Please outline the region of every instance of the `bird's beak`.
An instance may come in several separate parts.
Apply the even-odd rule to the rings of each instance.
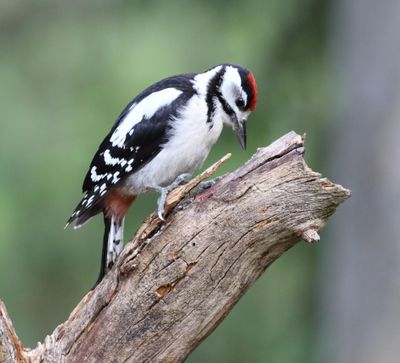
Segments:
[[[246,120],[240,120],[235,116],[234,123],[234,127],[233,127],[239,142],[243,150],[244,149],[245,151],[247,143],[246,136]]]

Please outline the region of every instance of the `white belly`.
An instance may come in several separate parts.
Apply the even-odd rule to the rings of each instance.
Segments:
[[[174,123],[174,128],[171,132],[169,140],[157,156],[137,172],[128,177],[126,186],[129,191],[136,194],[141,193],[155,186],[165,186],[170,184],[175,180],[178,175],[185,173],[192,173],[202,166],[210,151],[220,135],[223,125],[221,119],[215,116],[213,126],[210,130],[210,124],[207,124],[207,107],[204,101],[200,100],[197,96],[193,96],[189,102],[187,108],[182,111],[181,115]]]

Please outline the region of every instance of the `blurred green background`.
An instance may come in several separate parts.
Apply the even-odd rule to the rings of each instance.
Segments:
[[[81,196],[81,184],[93,154],[123,107],[142,89],[161,78],[178,73],[202,71],[214,65],[226,62],[242,64],[255,73],[259,90],[258,106],[248,123],[248,151],[242,152],[231,130],[226,130],[208,158],[205,167],[229,151],[234,155],[222,172],[235,169],[250,157],[257,147],[266,145],[290,130],[306,134],[306,160],[311,167],[348,186],[354,187],[335,161],[334,136],[342,135],[345,126],[334,119],[333,109],[345,98],[338,89],[333,54],[339,53],[335,47],[335,14],[345,11],[328,0],[166,1],[49,1],[2,0],[0,4],[0,168],[0,298],[4,300],[20,337],[26,346],[34,346],[63,321],[92,285],[98,274],[102,234],[102,219],[97,218],[79,230],[62,228]],[[313,246],[300,243],[275,262],[243,298],[213,334],[188,358],[188,362],[267,362],[272,363],[328,361],[332,337],[327,316],[333,317],[322,303],[334,269],[324,271],[324,266],[336,244],[329,230],[322,233],[322,242]],[[126,236],[131,236],[147,215],[155,209],[156,194],[140,196],[128,216]],[[325,275],[327,284],[320,282]]]

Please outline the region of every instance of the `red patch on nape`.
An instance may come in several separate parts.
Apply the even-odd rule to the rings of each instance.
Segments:
[[[252,97],[249,106],[250,110],[254,110],[256,108],[257,98],[257,86],[256,81],[254,76],[250,71],[247,77],[249,83],[252,91]]]

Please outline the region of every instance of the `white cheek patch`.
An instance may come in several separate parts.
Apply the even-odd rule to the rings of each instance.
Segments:
[[[241,97],[243,100],[245,105],[247,105],[247,103],[248,97],[246,92],[244,91],[241,92]]]
[[[223,96],[232,108],[236,107],[235,102],[238,97],[241,96],[241,80],[240,75],[237,69],[231,66],[227,66],[225,72],[223,76],[223,81],[220,88]]]

